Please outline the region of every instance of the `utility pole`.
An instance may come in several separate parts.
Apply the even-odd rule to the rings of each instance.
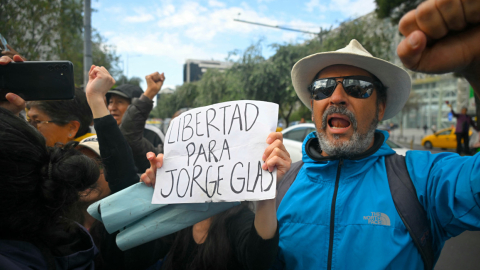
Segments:
[[[92,54],[91,31],[91,0],[84,0],[84,59],[83,64],[84,64],[83,68],[84,80],[83,79],[84,92],[89,78],[88,73],[92,64]]]
[[[128,80],[129,72],[129,58],[138,57],[142,56],[140,54],[134,55],[129,55],[127,52],[126,63],[126,74],[125,74]]]
[[[317,35],[320,41],[320,44],[324,43],[323,42],[323,38],[327,33],[328,35],[329,30],[324,30],[321,26],[319,32],[315,32],[307,31],[296,29],[289,28],[276,25],[271,25],[255,22],[247,21],[238,19],[234,19],[234,21],[251,24],[261,26],[279,29],[280,30],[284,30],[298,32]]]
[[[251,24],[256,25],[273,28],[290,31],[305,33],[318,35],[320,33],[295,29],[279,26],[271,25],[260,23],[247,21],[238,19],[234,19],[234,21]]]

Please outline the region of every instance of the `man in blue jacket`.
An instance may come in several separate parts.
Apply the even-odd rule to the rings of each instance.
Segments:
[[[335,52],[318,53],[304,58],[297,62],[292,70],[292,81],[297,94],[304,104],[311,109],[316,131],[308,135],[303,144],[303,166],[281,202],[277,212],[280,234],[280,259],[287,269],[424,269],[424,262],[394,204],[388,182],[385,158],[395,152],[385,144],[389,134],[375,129],[379,121],[391,118],[399,112],[407,101],[411,86],[410,76],[404,70],[386,61],[373,57],[354,39],[348,46]],[[399,28],[406,38],[398,45],[397,52],[406,67],[416,71],[431,73],[442,73],[454,71],[465,76],[476,92],[480,95],[480,15],[479,1],[444,0],[428,0],[402,18]],[[425,151],[408,151],[405,158],[407,170],[415,188],[418,200],[426,212],[430,227],[434,256],[437,259],[446,240],[467,230],[478,230],[480,226],[480,156],[462,157],[453,153],[432,154]],[[427,47],[427,38],[432,41]]]

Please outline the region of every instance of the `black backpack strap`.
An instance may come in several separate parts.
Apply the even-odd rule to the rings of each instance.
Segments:
[[[276,206],[277,211],[279,209],[278,208],[283,198],[287,192],[288,190],[295,180],[300,170],[304,163],[302,160],[299,161],[292,164],[289,170],[284,176],[282,180],[278,185],[277,187]]]
[[[424,262],[425,270],[432,270],[434,263],[434,256],[431,231],[426,211],[420,203],[418,199],[416,191],[408,172],[404,156],[396,154],[385,157],[385,162],[388,180],[392,197],[397,211],[408,231]]]

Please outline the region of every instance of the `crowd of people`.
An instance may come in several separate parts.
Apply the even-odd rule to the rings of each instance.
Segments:
[[[9,92],[0,106],[0,269],[19,269],[433,269],[446,240],[468,230],[480,230],[480,161],[478,156],[461,156],[455,153],[432,154],[426,151],[409,151],[405,157],[399,156],[385,143],[389,133],[375,129],[380,121],[393,117],[402,109],[410,94],[411,78],[404,69],[384,60],[374,57],[353,39],[347,46],[336,51],[313,54],[298,61],[292,69],[292,83],[300,100],[311,110],[316,129],[304,139],[302,161],[292,164],[280,132],[269,134],[263,157],[262,170],[277,170],[277,198],[253,202],[246,202],[175,233],[125,251],[120,250],[115,243],[116,232],[110,235],[101,222],[90,216],[86,210],[90,204],[140,182],[153,187],[157,168],[163,165],[163,143],[156,133],[144,127],[156,96],[165,81],[165,74],[156,72],[146,76],[147,88],[145,92],[139,86],[123,85],[111,89],[116,82],[104,67],[92,66],[85,89],[76,89],[74,100],[26,102],[19,96]],[[480,5],[478,1],[444,0],[427,0],[400,20],[399,30],[406,38],[398,45],[397,52],[405,67],[418,72],[433,73],[455,72],[464,76],[472,86],[476,94],[480,94],[480,50],[476,44],[480,37]],[[1,65],[25,61],[21,56],[4,54],[0,59]],[[457,130],[465,130],[466,120],[457,123]]]

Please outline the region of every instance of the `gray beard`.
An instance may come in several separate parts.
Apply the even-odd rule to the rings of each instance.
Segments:
[[[375,130],[378,124],[378,106],[376,109],[375,116],[371,123],[367,132],[363,134],[358,132],[357,122],[354,114],[343,106],[330,106],[324,113],[322,119],[322,124],[321,128],[316,127],[318,140],[322,151],[323,151],[329,156],[334,156],[342,158],[350,158],[367,150],[374,137]],[[341,114],[348,117],[353,128],[353,134],[349,141],[340,141],[340,135],[333,135],[333,141],[328,140],[326,133],[327,123],[327,117],[335,113]],[[314,123],[317,123],[314,118]]]

